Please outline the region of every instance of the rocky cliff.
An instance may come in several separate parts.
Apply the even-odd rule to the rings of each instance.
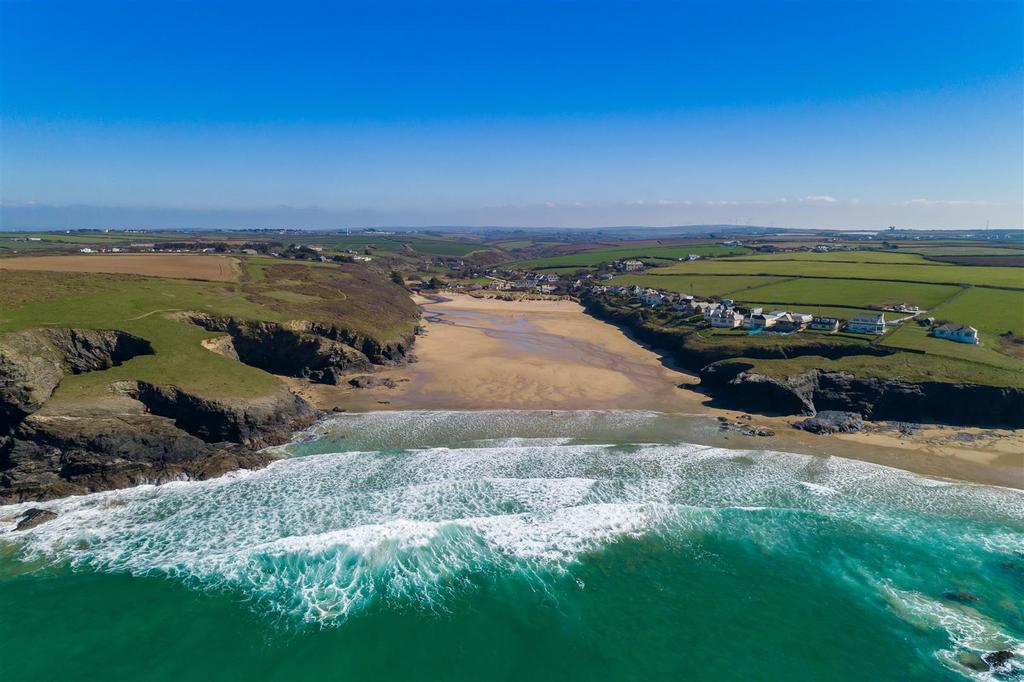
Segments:
[[[735,365],[721,366],[710,365],[701,372],[702,385],[724,406],[769,414],[813,414],[820,410],[835,410],[859,413],[868,419],[919,422],[937,422],[968,426],[1024,428],[1024,389],[959,383],[929,382],[910,382],[897,378],[868,378],[846,373],[815,370],[789,377],[777,378],[742,370]]]
[[[50,399],[65,375],[103,370],[154,350],[147,341],[118,330],[31,329],[0,336],[0,503],[37,500],[146,483],[158,483],[185,478],[203,479],[235,469],[264,466],[273,456],[259,449],[288,441],[294,431],[309,425],[319,415],[310,405],[281,385],[275,392],[255,398],[214,399],[190,393],[170,383],[161,385],[140,381],[117,381],[109,385],[109,394],[82,401],[61,400],[56,407]],[[193,315],[187,321],[228,334],[228,344],[217,344],[215,350],[267,371],[337,384],[345,372],[370,370],[374,364],[396,364],[406,360],[413,337],[390,343],[380,343],[329,325],[299,322],[289,325]]]
[[[343,374],[354,371],[367,371],[374,365],[388,365],[401,364],[407,360],[414,338],[412,334],[390,342],[381,342],[336,326],[320,322],[298,321],[285,324],[261,321],[251,321],[212,316],[200,313],[189,313],[181,316],[183,320],[196,324],[210,331],[224,332],[229,335],[234,355],[240,361],[275,374],[305,378],[316,383],[338,384]]]

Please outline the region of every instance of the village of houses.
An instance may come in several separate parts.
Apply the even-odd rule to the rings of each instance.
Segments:
[[[569,282],[556,274],[528,273],[499,273],[492,271],[488,288],[492,290],[526,292],[548,295],[561,291],[618,297],[657,309],[671,309],[688,323],[704,323],[712,328],[742,330],[750,334],[789,335],[811,330],[827,333],[845,332],[877,336],[884,335],[887,331],[912,320],[927,326],[934,337],[967,344],[978,344],[980,340],[977,328],[951,322],[936,324],[934,318],[923,316],[928,312],[908,303],[897,304],[885,310],[859,312],[846,319],[790,310],[766,310],[762,307],[744,306],[729,298],[701,299],[692,295],[641,286],[620,286],[600,283],[613,278],[610,274],[593,275],[587,274]],[[646,268],[641,260],[629,259],[613,262],[614,270],[625,273],[639,272]],[[691,256],[688,260],[696,260],[700,256]]]

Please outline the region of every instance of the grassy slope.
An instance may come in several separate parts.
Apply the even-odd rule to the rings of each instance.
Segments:
[[[74,275],[38,272],[5,272],[0,275],[0,333],[45,325],[124,330],[149,340],[157,354],[138,357],[110,370],[66,377],[54,399],[102,395],[111,381],[134,378],[161,384],[172,384],[207,397],[250,397],[269,393],[281,385],[274,376],[204,349],[199,342],[219,335],[172,318],[175,311],[198,311],[237,318],[283,322],[295,319],[310,319],[336,323],[385,342],[414,329],[415,309],[404,290],[371,275],[356,266],[315,265],[253,259],[246,265],[251,280],[241,283],[217,283],[117,275]],[[308,297],[302,302],[280,300],[281,293]]]

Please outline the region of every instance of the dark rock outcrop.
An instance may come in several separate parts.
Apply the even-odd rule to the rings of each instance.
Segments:
[[[56,513],[49,510],[37,508],[32,508],[27,511],[18,522],[15,529],[17,531],[28,530],[54,519],[58,516]]]
[[[115,390],[138,400],[153,414],[172,419],[177,428],[206,442],[231,442],[254,448],[286,442],[295,429],[308,426],[318,414],[306,401],[283,388],[267,396],[246,400],[219,401],[192,395],[173,386],[160,386],[144,382],[120,382],[114,385]]]
[[[240,468],[258,468],[270,462],[274,455],[255,449],[288,441],[293,431],[309,425],[319,415],[310,405],[283,388],[275,394],[251,400],[218,401],[194,396],[173,387],[161,387],[135,382],[120,382],[115,389],[135,399],[111,398],[118,408],[99,404],[94,411],[56,415],[37,413],[25,417],[0,451],[0,503],[38,500],[148,483],[154,484],[183,479],[207,479]]]
[[[311,322],[297,322],[288,324],[220,318],[200,313],[189,313],[183,318],[210,331],[226,332],[232,338],[232,353],[242,362],[275,374],[305,378],[315,383],[342,384],[342,375],[355,371],[368,371],[375,365],[394,365],[406,362],[414,339],[413,335],[390,342],[381,342],[333,325]]]
[[[77,374],[110,368],[139,355],[153,354],[153,350],[148,341],[124,332],[115,330],[90,330],[62,328],[28,330],[0,336],[0,436],[7,434],[26,416],[38,410],[49,398],[67,373]]]
[[[780,414],[814,414],[822,410],[860,413],[865,419],[903,421],[916,423],[937,422],[969,426],[1015,428],[1024,427],[1024,390],[1016,388],[937,382],[911,382],[896,378],[858,377],[849,373],[814,370],[786,378],[776,378],[749,372],[734,364],[725,369],[712,365],[701,372],[702,386],[708,388],[723,405],[743,410]]]
[[[862,431],[864,427],[863,419],[861,415],[857,413],[837,411],[822,411],[811,417],[794,424],[795,428],[818,434],[849,433]]]
[[[349,380],[348,383],[355,388],[374,388],[378,387],[391,388],[395,388],[398,384],[392,379],[387,377],[383,378],[371,376],[358,376]]]

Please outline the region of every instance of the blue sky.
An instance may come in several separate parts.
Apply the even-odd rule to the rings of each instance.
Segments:
[[[977,2],[474,2],[273,3],[225,2],[72,2],[0,0],[0,194],[3,226],[242,226],[258,222],[282,226],[401,225],[669,225],[724,222],[848,228],[897,225],[919,227],[1021,226],[1024,209],[1024,2]]]

